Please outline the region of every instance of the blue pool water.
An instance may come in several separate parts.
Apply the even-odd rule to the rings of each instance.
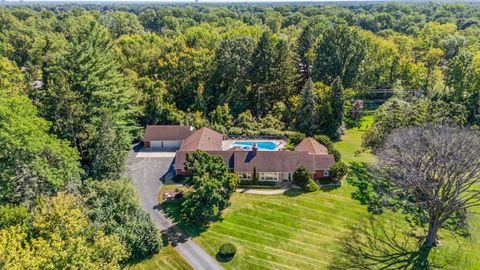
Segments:
[[[277,148],[277,144],[273,142],[269,141],[260,141],[256,142],[246,141],[237,141],[232,144],[232,147],[237,146],[243,148],[241,149],[250,150],[255,143],[258,149],[258,150],[265,151],[272,151],[276,149]]]

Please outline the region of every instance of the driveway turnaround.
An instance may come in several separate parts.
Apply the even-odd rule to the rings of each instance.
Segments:
[[[135,146],[130,152],[127,162],[127,176],[131,178],[138,192],[140,204],[149,214],[153,221],[162,232],[163,236],[170,242],[177,252],[187,260],[195,270],[219,270],[223,269],[216,260],[209,255],[179,228],[163,213],[158,202],[157,196],[165,178],[172,174],[172,164],[174,157],[171,155],[161,155],[164,157],[146,157],[142,155],[138,156],[137,154],[141,153],[139,146]]]

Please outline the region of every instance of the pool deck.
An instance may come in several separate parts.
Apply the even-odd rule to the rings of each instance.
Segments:
[[[241,141],[244,142],[275,142],[273,143],[277,144],[277,148],[274,151],[282,150],[287,143],[285,140],[265,139],[229,139],[227,140],[223,140],[222,143],[222,147],[221,149],[225,151],[233,147],[232,144],[235,142]]]

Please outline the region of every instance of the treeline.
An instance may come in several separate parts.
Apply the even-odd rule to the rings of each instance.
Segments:
[[[58,126],[55,119],[68,119],[75,122],[83,116],[64,117],[61,113],[70,112],[68,100],[75,101],[79,89],[88,88],[118,89],[119,93],[97,90],[105,94],[90,94],[92,104],[102,103],[108,95],[119,95],[110,109],[122,115],[122,125],[139,127],[149,124],[185,123],[197,126],[210,126],[220,131],[233,134],[281,134],[283,130],[297,129],[308,134],[325,134],[336,138],[345,120],[352,125],[358,118],[358,112],[352,112],[357,94],[373,89],[415,89],[432,99],[460,103],[468,107],[468,123],[477,122],[480,59],[478,36],[480,7],[476,5],[451,4],[443,5],[433,4],[405,5],[390,3],[377,5],[335,6],[251,6],[247,5],[217,6],[35,6],[31,8],[12,7],[2,11],[2,54],[25,70],[29,82],[38,81],[44,84],[39,91],[30,87],[27,91],[43,116]],[[96,142],[99,138],[86,138],[81,130],[74,132],[58,127],[62,138],[76,136],[76,145]],[[313,123],[298,118],[303,102],[311,103]],[[85,75],[112,76],[107,85],[95,85],[95,78]],[[106,114],[95,109],[94,116],[84,116],[104,123],[116,119],[101,119]],[[313,82],[313,96],[303,90],[310,78]],[[81,150],[82,161],[96,155]],[[340,91],[334,92],[331,85],[337,78]],[[138,137],[140,133],[129,130],[131,135]],[[70,86],[62,91],[53,88]],[[89,46],[84,43],[97,41]]]

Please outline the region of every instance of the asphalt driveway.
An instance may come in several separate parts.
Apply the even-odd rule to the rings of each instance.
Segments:
[[[191,264],[194,269],[203,270],[218,270],[223,269],[216,260],[209,255],[189,237],[183,232],[164,214],[159,206],[157,197],[159,190],[165,181],[173,175],[173,166],[174,155],[165,155],[161,157],[146,157],[141,155],[138,158],[138,153],[142,152],[138,145],[133,147],[128,156],[126,174],[133,182],[137,190],[141,207],[147,211],[151,217],[153,221],[162,232],[162,233],[177,251],[181,255]]]

